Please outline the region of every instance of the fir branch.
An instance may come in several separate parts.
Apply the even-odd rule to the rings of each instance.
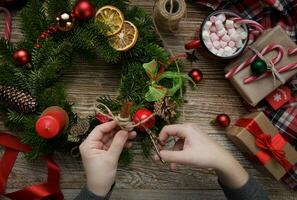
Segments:
[[[130,0],[111,0],[113,1],[109,0],[91,0],[92,4],[96,6],[98,8],[100,8],[106,5],[111,5],[116,7],[122,11],[124,12],[127,8],[130,2],[128,1]]]
[[[128,63],[128,62],[123,65],[122,70],[122,76],[120,88],[120,94],[119,99],[124,100],[128,100],[134,102],[138,104],[142,102],[144,98],[144,94],[147,92],[148,88],[148,84],[149,79],[144,70],[141,63]]]
[[[115,99],[113,99],[109,96],[101,96],[103,97],[99,97],[97,100],[97,102],[104,104],[112,111],[118,111],[120,110],[122,105],[121,102]]]
[[[46,8],[47,13],[49,20],[50,23],[55,23],[56,21],[56,17],[63,12],[70,12],[71,10],[70,1],[68,0],[48,0]]]
[[[0,62],[3,64],[4,63],[10,66],[14,66],[15,64],[15,63],[12,58],[12,55],[14,51],[14,48],[12,44],[13,43],[7,42],[5,38],[0,38]]]
[[[21,29],[26,41],[31,42],[32,46],[32,48],[36,41],[36,40],[41,32],[45,30],[48,26],[49,25],[46,17],[44,9],[42,4],[43,3],[38,0],[30,0],[25,8],[21,10],[19,14],[20,18],[21,25]]]

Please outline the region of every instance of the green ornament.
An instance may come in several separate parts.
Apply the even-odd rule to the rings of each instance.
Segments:
[[[251,63],[251,70],[253,74],[259,76],[263,74],[267,71],[268,68],[266,62],[264,60],[260,59],[257,59]]]

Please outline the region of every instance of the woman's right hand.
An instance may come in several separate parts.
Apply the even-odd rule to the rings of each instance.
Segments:
[[[170,136],[174,137],[176,141],[174,147],[170,150],[161,150],[160,154],[163,160],[170,163],[170,169],[174,171],[176,168],[176,163],[194,166],[200,168],[213,168],[218,175],[221,182],[226,186],[235,188],[240,187],[246,183],[248,179],[248,174],[234,157],[226,150],[220,145],[212,139],[206,134],[201,131],[198,125],[194,124],[178,124],[176,125],[171,125],[165,126],[162,130],[159,135],[159,140],[161,144],[166,144],[166,143]],[[159,159],[155,154],[154,158],[159,161]]]

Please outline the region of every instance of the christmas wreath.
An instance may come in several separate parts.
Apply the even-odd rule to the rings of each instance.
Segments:
[[[130,7],[127,0],[80,0],[72,4],[70,1],[50,0],[43,2],[36,0],[31,0],[19,14],[23,39],[15,44],[11,43],[3,38],[0,42],[0,89],[1,111],[4,116],[6,126],[12,131],[17,132],[23,143],[31,145],[32,151],[27,155],[30,160],[34,160],[45,154],[51,154],[56,151],[76,155],[77,146],[87,137],[89,131],[97,125],[113,119],[118,119],[126,129],[128,124],[139,131],[145,155],[148,155],[150,145],[148,134],[142,133],[146,127],[157,132],[165,125],[177,119],[179,115],[177,109],[183,102],[184,83],[188,76],[180,72],[182,65],[177,59],[164,50],[160,41],[156,36],[151,19],[143,10],[137,7]],[[85,119],[81,119],[71,110],[72,104],[67,101],[65,88],[59,80],[64,68],[72,66],[72,59],[77,56],[90,60],[100,57],[107,63],[121,65],[121,82],[119,90],[119,96],[115,99],[105,96],[99,98],[96,106],[94,106],[95,114]],[[127,149],[123,154],[124,161],[130,161],[131,155]],[[126,120],[127,124],[123,124]]]

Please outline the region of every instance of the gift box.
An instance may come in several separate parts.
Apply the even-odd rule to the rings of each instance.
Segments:
[[[251,58],[256,55],[254,51],[262,52],[267,46],[272,45],[279,45],[284,50],[282,58],[280,61],[274,64],[274,68],[278,70],[290,64],[295,63],[297,66],[297,54],[291,55],[287,53],[289,49],[295,49],[297,46],[280,26],[276,26],[276,27],[270,30],[263,33],[251,46],[251,48],[247,48],[243,55],[239,57],[235,60],[228,64],[228,65],[225,69],[226,75],[230,80],[233,85],[236,89],[241,95],[250,105],[255,106],[270,93],[283,84],[278,78],[274,78],[272,74],[262,79],[253,81],[249,83],[245,83],[246,78],[252,76],[251,70],[249,65],[231,76],[230,73],[236,68]],[[297,73],[297,68],[295,68],[278,74],[284,83],[287,81]],[[275,51],[278,49],[274,49],[262,54],[265,59],[269,61],[276,61],[273,59],[283,52]]]
[[[238,120],[233,127],[229,128],[227,132],[227,136],[245,153],[251,157],[256,158],[257,161],[266,168],[275,179],[284,181],[291,188],[297,189],[297,153],[293,147],[287,142],[273,125],[263,112],[255,112],[244,117]]]

